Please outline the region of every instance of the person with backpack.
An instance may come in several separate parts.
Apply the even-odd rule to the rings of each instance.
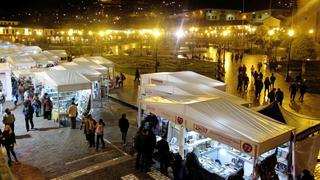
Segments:
[[[31,104],[31,101],[30,100],[26,100],[24,104],[23,112],[25,116],[26,130],[28,131],[30,130],[29,126],[29,122],[31,126],[31,129],[34,129],[33,118],[34,109],[33,108]]]
[[[96,150],[98,150],[99,146],[99,141],[101,141],[103,150],[105,148],[104,135],[104,130],[105,124],[102,119],[99,119],[99,120],[96,130]]]
[[[126,119],[126,114],[122,114],[122,115],[121,119],[120,119],[118,124],[122,135],[123,145],[126,145],[126,138],[129,126],[129,122],[127,118]]]
[[[11,112],[8,107],[7,109],[6,107],[5,112],[5,114],[3,116],[3,121],[2,121],[4,125],[9,125],[14,133],[14,127],[15,117]]]

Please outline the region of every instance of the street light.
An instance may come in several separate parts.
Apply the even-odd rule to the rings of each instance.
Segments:
[[[99,34],[100,38],[101,36],[101,40],[100,53],[101,57],[103,53],[103,44],[102,39],[103,41],[103,35],[104,37],[105,33],[104,31],[100,31]]]
[[[71,55],[72,54],[71,51],[71,47],[72,43],[71,45],[72,41],[71,43],[71,38],[73,35],[73,29],[69,29],[68,33],[69,39],[69,54]]]
[[[290,80],[290,76],[289,71],[290,67],[289,63],[291,56],[291,49],[292,45],[293,37],[295,33],[295,31],[291,29],[291,30],[288,31],[288,35],[290,38],[288,53],[287,66],[286,81],[289,82]]]
[[[157,40],[160,35],[160,32],[158,30],[154,30],[152,34],[153,34],[155,42],[155,72],[158,72],[158,68],[159,64],[158,59],[158,47],[157,47],[158,45]]]
[[[314,31],[315,30],[311,29],[307,32],[310,34],[314,34]]]

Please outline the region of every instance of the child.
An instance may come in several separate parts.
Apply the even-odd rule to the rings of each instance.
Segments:
[[[101,148],[105,148],[104,135],[104,130],[105,124],[102,119],[99,119],[99,121],[97,125],[96,132],[97,137],[96,140],[96,148],[98,151],[99,144],[99,140],[101,140],[102,144],[103,147]]]

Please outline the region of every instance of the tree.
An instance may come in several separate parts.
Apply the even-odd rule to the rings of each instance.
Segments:
[[[305,35],[302,35],[295,38],[292,43],[291,55],[293,60],[299,60],[314,59],[317,57],[314,40],[312,38]]]
[[[268,28],[266,26],[262,25],[263,26],[259,26],[256,30],[255,35],[255,41],[257,45],[259,45],[264,48],[265,46],[266,40],[265,36],[266,37],[268,30]]]

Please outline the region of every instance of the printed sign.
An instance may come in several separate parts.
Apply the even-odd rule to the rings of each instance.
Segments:
[[[208,130],[206,127],[196,124],[195,125],[194,123],[193,128],[195,131],[200,133],[201,134],[205,134],[209,131]]]
[[[252,145],[251,145],[247,143],[243,143],[242,146],[243,151],[247,153],[251,153],[253,149]]]
[[[176,123],[180,125],[183,124],[184,120],[183,118],[178,116],[177,118],[176,116]]]

